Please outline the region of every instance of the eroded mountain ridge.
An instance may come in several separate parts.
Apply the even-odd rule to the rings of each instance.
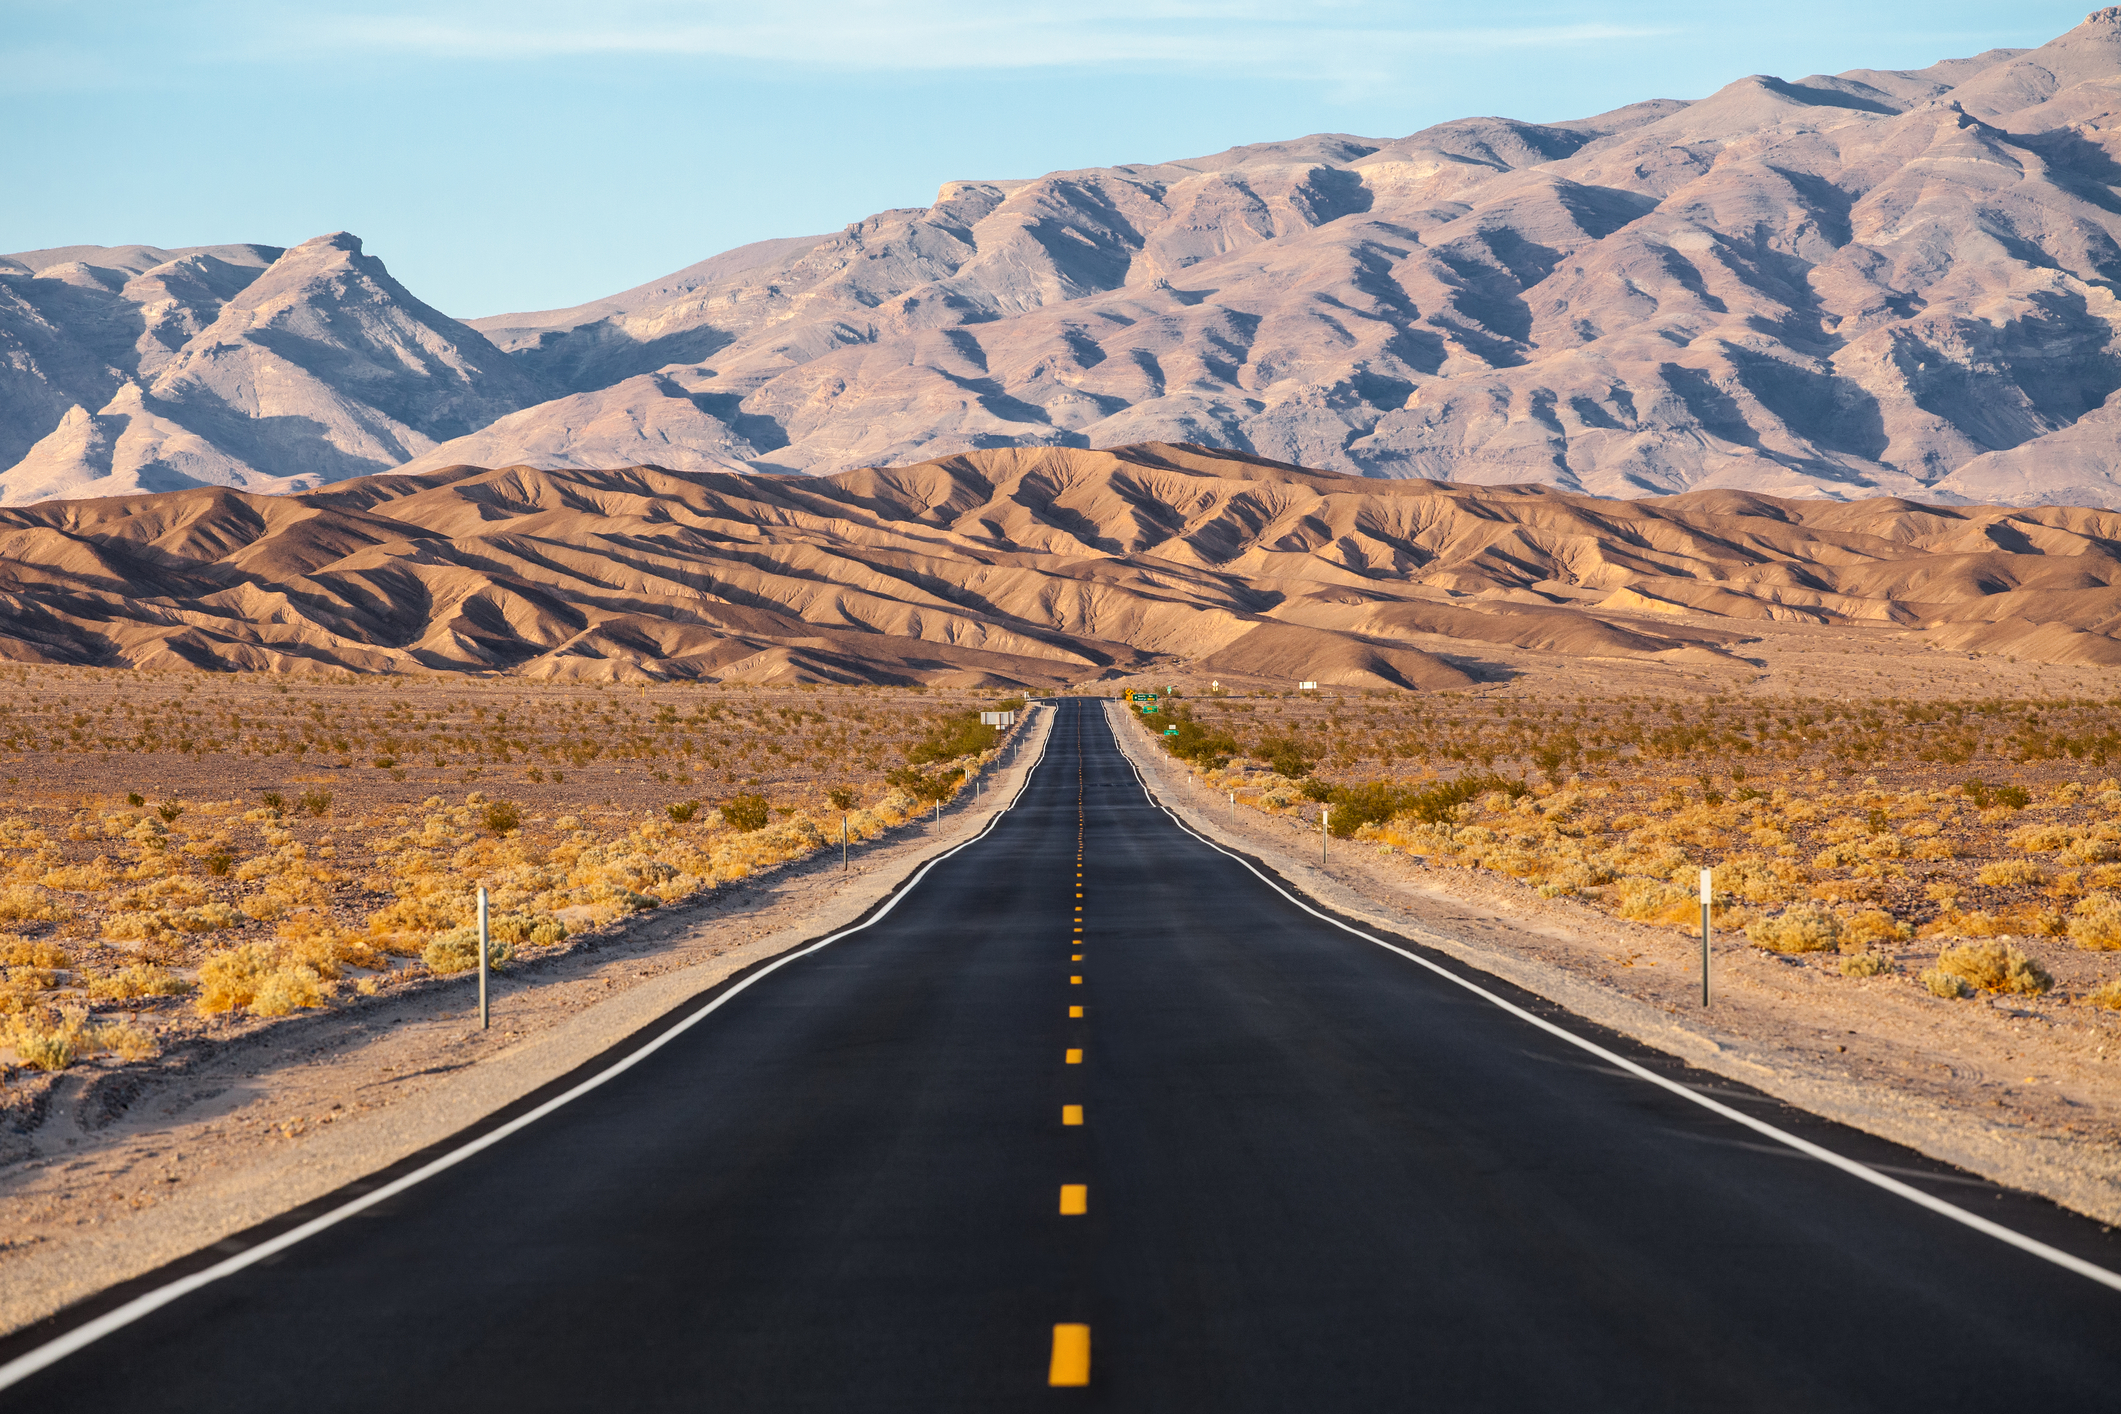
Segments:
[[[1741,80],[1692,104],[1660,99],[1571,124],[1468,118],[1393,141],[1328,134],[1179,162],[946,185],[931,208],[883,212],[828,236],[761,242],[577,310],[454,321],[418,302],[344,234],[293,247],[37,251],[0,264],[0,491],[8,502],[212,483],[266,490],[310,487],[362,473],[464,464],[832,472],[998,446],[1193,443],[1370,476],[1549,485],[1611,497],[1729,488],[1788,495],[2121,506],[2121,361],[2113,280],[2121,271],[2121,10],[2103,10],[2049,45],[1903,70]]]

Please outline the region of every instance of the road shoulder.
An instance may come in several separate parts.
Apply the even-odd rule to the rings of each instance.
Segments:
[[[730,976],[856,921],[930,860],[972,839],[1009,804],[1044,747],[1055,713],[1047,706],[1026,723],[1012,764],[989,769],[977,799],[944,813],[939,831],[913,825],[855,852],[848,873],[828,849],[688,903],[639,917],[617,936],[495,980],[492,1029],[477,1029],[474,986],[467,976],[272,1023],[251,1024],[193,1054],[161,1065],[85,1069],[62,1077],[21,1152],[0,1170],[0,1333],[17,1330],[75,1302],[296,1208],[446,1139],[584,1064]]]
[[[1119,704],[1106,704],[1114,735],[1160,801],[1197,833],[1258,859],[1312,899],[1348,918],[1419,943],[1548,1000],[1592,1022],[1810,1111],[2112,1224],[2121,1224],[2121,1088],[2112,1075],[2121,1058],[2104,1017],[2073,1015],[2061,1007],[1997,1009],[1923,998],[1827,973],[1816,963],[1791,961],[1725,938],[1716,945],[1714,1007],[1699,1007],[1698,941],[1671,930],[1621,922],[1564,899],[1540,900],[1530,890],[1336,839],[1321,864],[1318,832],[1190,787],[1186,767],[1156,748]]]

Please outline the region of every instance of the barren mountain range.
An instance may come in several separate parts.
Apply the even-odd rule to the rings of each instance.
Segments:
[[[826,235],[760,243],[578,309],[455,321],[419,302],[344,233],[293,247],[71,248],[0,259],[0,501],[208,486],[295,490],[392,469],[424,472],[458,464],[830,473],[1001,446],[1113,447],[1152,441],[1195,443],[1333,471],[1641,497],[1720,488],[1802,497],[2121,506],[2121,301],[2121,10],[2106,9],[2037,51],[1999,50],[1918,70],[1740,80],[1695,103],[1659,99],[1568,124],[1469,118],[1394,140],[1325,134],[1183,161],[946,184],[930,208],[886,211]]]
[[[1449,688],[1503,675],[1525,654],[1739,669],[1752,634],[1774,620],[1868,628],[1939,649],[2014,652],[2048,662],[2121,666],[2121,512],[2063,508],[1949,508],[1888,499],[1843,503],[1724,490],[1625,501],[1521,487],[1356,479],[1191,447],[1156,444],[1118,450],[1000,449],[823,477],[636,469],[582,471],[466,468],[372,477],[313,492],[273,496],[217,488],[0,509],[0,655],[18,661],[171,668],[479,672],[600,680],[639,677],[1051,686],[1169,669],[1245,682],[1311,679],[1343,686]]]

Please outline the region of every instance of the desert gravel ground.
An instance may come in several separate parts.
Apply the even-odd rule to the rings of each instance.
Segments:
[[[568,1070],[730,974],[853,919],[927,858],[972,836],[1012,794],[1047,730],[1040,713],[1015,764],[993,775],[978,805],[946,812],[940,835],[909,826],[860,853],[846,876],[828,852],[714,893],[696,907],[661,910],[499,982],[492,1031],[476,1030],[469,981],[443,978],[387,998],[286,1021],[240,1021],[163,1070],[87,1066],[62,1076],[29,1151],[0,1168],[0,1325],[12,1330],[79,1298],[273,1216],[437,1141]],[[1189,786],[1184,766],[1151,747],[1115,705],[1119,739],[1162,799],[1198,831],[1259,858],[1328,907],[1438,948],[1635,1038],[1808,1109],[2109,1222],[2121,1222],[2121,1110],[2113,1069],[2121,1055],[2121,1015],[2037,999],[1947,1002],[1903,987],[1828,973],[1832,960],[1772,956],[1729,936],[1717,942],[1715,1007],[1700,1009],[1694,942],[1670,929],[1620,922],[1572,901],[1338,840],[1321,866],[1314,829],[1225,803]]]
[[[1900,1143],[1995,1181],[2036,1193],[2107,1223],[2121,1223],[2121,1016],[2050,997],[1947,1001],[1890,979],[1851,979],[1828,971],[1837,959],[1772,955],[1726,934],[1713,949],[1713,1006],[1699,1003],[1698,941],[1671,929],[1618,921],[1565,898],[1541,899],[1532,889],[1336,839],[1321,865],[1317,828],[1226,803],[1222,797],[1189,785],[1185,766],[1156,749],[1116,704],[1108,708],[1119,740],[1162,799],[1196,830],[1262,860],[1313,897],[1350,917],[1439,949],[1599,1023],[1818,1114]],[[1935,944],[1909,944],[1909,958],[1933,951]]]
[[[736,971],[850,922],[931,857],[971,838],[1008,802],[1042,745],[1051,713],[1037,712],[1012,765],[992,768],[975,804],[966,796],[943,813],[939,831],[913,823],[854,853],[851,872],[841,873],[838,851],[828,850],[613,929],[495,982],[492,1029],[477,1029],[474,984],[464,975],[290,1019],[232,1021],[192,1052],[154,1069],[82,1066],[59,1077],[41,1122],[0,1171],[0,1329],[15,1330],[61,1307],[305,1203],[442,1139],[580,1064]]]

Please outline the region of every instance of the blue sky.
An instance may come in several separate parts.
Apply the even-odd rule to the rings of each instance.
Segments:
[[[1705,4],[1658,0],[1576,5],[1375,3],[1370,0],[1081,0],[1072,4],[939,0],[729,3],[725,0],[405,0],[166,0],[156,3],[7,0],[0,69],[0,251],[77,244],[291,243],[329,230],[352,229],[420,296],[459,317],[562,306],[609,294],[749,240],[830,230],[884,207],[926,205],[940,181],[1174,158],[1324,130],[1391,138],[1470,112],[1559,121],[1651,97],[1698,97],[1741,75],[1916,67],[1998,46],[2036,46],[2082,20],[2086,1]]]

